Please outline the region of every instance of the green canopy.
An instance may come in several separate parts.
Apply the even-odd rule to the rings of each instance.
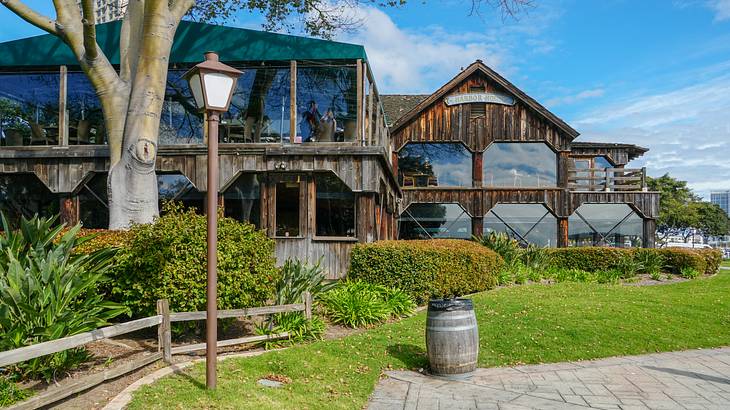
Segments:
[[[171,64],[188,64],[200,62],[205,51],[217,51],[224,62],[311,60],[343,60],[366,59],[364,47],[359,45],[246,29],[183,21],[177,30],[171,55]],[[0,69],[57,66],[64,65],[73,66],[78,64],[69,47],[58,38],[49,34],[0,43]],[[113,64],[119,64],[119,36],[121,21],[116,21],[97,26],[97,42]]]

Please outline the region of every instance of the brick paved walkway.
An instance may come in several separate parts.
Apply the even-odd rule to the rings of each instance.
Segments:
[[[414,372],[402,371],[387,372],[389,377],[380,381],[371,398],[368,410],[483,409],[583,409],[587,408],[616,409],[730,409],[730,348],[723,348],[612,358],[593,361],[483,369],[478,369],[470,381],[445,381]]]

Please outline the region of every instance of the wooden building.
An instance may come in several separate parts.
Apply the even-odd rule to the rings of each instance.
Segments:
[[[647,190],[645,169],[627,168],[629,161],[645,153],[646,149],[634,145],[579,142],[577,131],[480,61],[476,61],[431,95],[414,96],[384,95],[383,99],[394,149],[392,155],[393,167],[403,191],[399,233],[400,239],[448,237],[466,238],[492,231],[506,232],[524,244],[533,243],[543,246],[653,246],[659,194]]]
[[[222,117],[220,136],[220,185],[216,188],[227,216],[253,223],[275,239],[278,262],[291,258],[320,260],[332,279],[345,275],[354,243],[399,238],[469,237],[491,231],[504,231],[523,242],[549,246],[587,245],[653,246],[654,221],[658,212],[658,194],[646,191],[645,170],[627,168],[627,163],[647,150],[633,145],[578,142],[576,131],[478,60],[430,96],[380,96],[362,46],[183,21],[174,39],[156,160],[160,202],[175,200],[203,211],[206,187],[206,120],[197,112],[181,75],[200,60],[211,44],[219,44],[220,60],[242,70],[229,112]],[[0,211],[11,217],[60,214],[64,223],[82,222],[88,228],[105,228],[108,221],[106,186],[109,157],[101,109],[97,97],[67,46],[53,36],[44,35],[0,44]],[[98,26],[96,39],[114,64],[118,64],[119,21]]]
[[[354,243],[396,238],[397,201],[401,193],[391,168],[390,139],[376,87],[363,46],[183,21],[175,37],[161,122],[157,167],[160,202],[174,200],[203,211],[206,190],[206,152],[204,119],[194,108],[188,88],[180,76],[191,66],[198,63],[213,43],[222,45],[218,50],[221,60],[242,70],[229,112],[222,117],[220,149],[220,175],[219,198],[227,216],[252,222],[276,239],[277,259],[298,258],[321,262],[332,278],[344,275]],[[88,228],[105,228],[108,222],[106,183],[109,158],[100,103],[69,49],[56,37],[44,35],[0,44],[0,198],[0,209],[10,217],[60,213],[63,223],[81,222]],[[98,26],[97,40],[114,64],[118,64],[119,21]]]

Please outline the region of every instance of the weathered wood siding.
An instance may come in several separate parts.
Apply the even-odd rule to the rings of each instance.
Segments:
[[[519,100],[512,106],[496,104],[486,104],[486,115],[471,119],[471,104],[448,106],[444,103],[443,99],[439,99],[426,108],[417,116],[392,132],[393,145],[398,151],[407,142],[462,141],[471,151],[484,151],[492,141],[515,142],[546,142],[557,151],[569,149],[570,137],[564,132]],[[473,87],[485,87],[487,92],[510,93],[480,72],[476,72],[464,81],[446,95],[466,93]]]

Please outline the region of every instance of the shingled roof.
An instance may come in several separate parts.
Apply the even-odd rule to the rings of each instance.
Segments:
[[[392,95],[380,95],[382,105],[385,112],[386,122],[387,126],[391,126],[396,122],[404,115],[410,111],[424,100],[430,96],[426,94],[402,95],[404,94],[394,94]]]

